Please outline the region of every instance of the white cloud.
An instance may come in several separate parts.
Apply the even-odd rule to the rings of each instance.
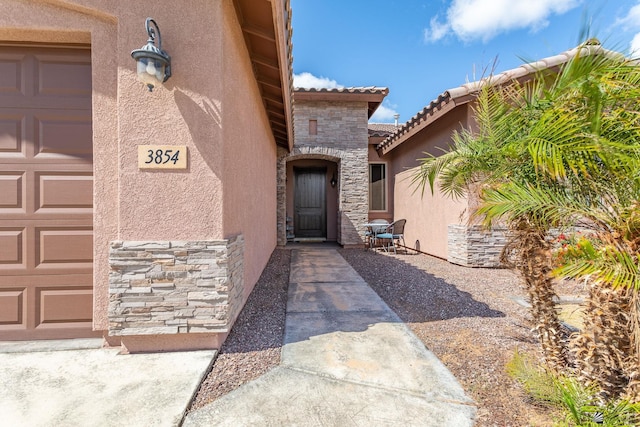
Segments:
[[[370,122],[375,123],[381,123],[394,122],[394,115],[398,113],[393,107],[389,106],[385,106],[383,102],[383,104],[379,106],[375,112],[369,120]]]
[[[431,19],[429,29],[425,29],[425,42],[432,42],[437,41],[449,34],[453,34],[463,41],[481,39],[485,42],[499,34],[507,31],[527,28],[533,31],[543,28],[548,25],[548,18],[554,14],[562,14],[577,6],[581,0],[453,0],[447,11],[447,20],[443,23],[438,21],[437,17]]]
[[[443,38],[447,35],[451,29],[450,25],[447,23],[442,23],[438,22],[438,16],[434,16],[430,21],[430,28],[424,30],[424,36],[425,42],[434,42],[438,41]]]
[[[628,31],[638,31],[640,28],[640,4],[637,4],[631,8],[625,17],[616,20],[616,25],[621,26]],[[636,33],[632,40],[630,44],[629,49],[630,54],[634,57],[640,57],[640,33]]]
[[[338,85],[336,81],[325,77],[317,77],[307,71],[302,73],[293,75],[293,83],[294,87],[307,88],[316,88],[318,89],[323,88],[330,89],[337,88],[341,88],[344,86]]]
[[[640,3],[631,8],[625,17],[616,20],[616,25],[621,25],[625,27],[625,29],[636,28],[640,27]]]
[[[639,58],[640,56],[640,33],[637,33],[633,38],[631,42],[629,50],[632,57],[635,58]]]

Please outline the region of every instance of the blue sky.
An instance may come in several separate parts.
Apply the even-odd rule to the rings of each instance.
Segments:
[[[445,90],[482,77],[496,62],[495,71],[500,72],[530,61],[554,55],[576,46],[580,41],[581,30],[589,23],[590,35],[599,38],[607,48],[630,54],[640,50],[640,0],[291,0],[293,27],[294,85],[303,87],[376,86],[389,87],[389,94],[371,122],[393,122],[393,114],[399,113],[402,124]]]

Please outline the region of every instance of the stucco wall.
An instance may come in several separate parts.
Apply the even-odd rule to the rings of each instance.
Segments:
[[[405,241],[408,246],[441,258],[447,259],[448,225],[453,224],[466,224],[467,199],[454,200],[437,191],[432,195],[430,189],[426,188],[424,194],[411,183],[411,179],[419,164],[418,159],[425,157],[425,151],[439,156],[450,145],[452,132],[468,124],[468,106],[464,105],[457,108],[420,132],[382,158],[389,160],[393,191],[394,219],[407,218],[405,229]]]
[[[1,9],[11,13],[0,14],[0,41],[91,44],[92,54],[94,174],[94,329],[108,329],[109,282],[109,246],[112,241],[147,241],[170,240],[190,241],[219,240],[243,234],[245,239],[244,298],[248,295],[275,246],[276,190],[276,149],[231,0],[193,0],[187,7],[169,0],[140,0],[128,2],[106,2],[102,0],[0,0]],[[172,57],[173,77],[151,93],[137,80],[131,50],[140,48],[148,39],[143,23],[149,15],[160,25],[163,47]],[[189,150],[189,168],[184,171],[141,171],[137,165],[137,146],[142,144],[186,145]]]
[[[244,299],[248,297],[276,245],[276,145],[270,130],[269,124],[237,19],[231,1],[224,1],[223,28],[223,50],[216,59],[223,64],[222,72],[217,79],[223,86],[223,106],[222,111],[223,139],[216,142],[222,145],[222,151],[215,154],[224,172],[223,189],[224,218],[223,225],[223,238],[230,238],[241,233],[245,240],[244,287]]]
[[[395,175],[395,190],[394,209],[395,219],[403,218],[407,220],[405,228],[405,243],[409,247],[444,259],[448,259],[448,227],[452,224],[464,224],[467,204],[465,199],[459,200],[451,199],[438,190],[432,195],[428,187],[422,197],[419,191],[414,194],[414,188],[411,184],[411,179],[417,167]]]

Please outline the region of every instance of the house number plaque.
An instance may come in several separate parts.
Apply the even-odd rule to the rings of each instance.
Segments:
[[[138,167],[141,169],[187,169],[187,146],[163,145],[138,145]]]

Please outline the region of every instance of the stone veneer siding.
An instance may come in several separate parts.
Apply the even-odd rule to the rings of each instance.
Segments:
[[[286,164],[290,161],[302,159],[322,159],[332,161],[338,164],[338,187],[339,191],[337,243],[347,246],[361,246],[364,241],[364,229],[361,224],[368,223],[368,102],[361,102],[295,101],[294,128],[295,141],[293,150],[289,152],[283,149],[278,151],[278,184],[277,188],[278,206],[277,228],[278,236],[278,245],[286,246]],[[317,135],[309,134],[309,120],[317,120]]]
[[[502,228],[496,228],[491,230],[487,230],[478,225],[471,226],[454,224],[448,226],[448,256],[447,260],[452,263],[469,267],[497,267],[501,266],[500,258],[502,250],[507,242],[507,230]]]
[[[109,336],[228,332],[242,307],[244,239],[241,235],[231,239],[211,241],[112,241],[109,260],[111,269],[109,283],[110,300],[109,305]]]

